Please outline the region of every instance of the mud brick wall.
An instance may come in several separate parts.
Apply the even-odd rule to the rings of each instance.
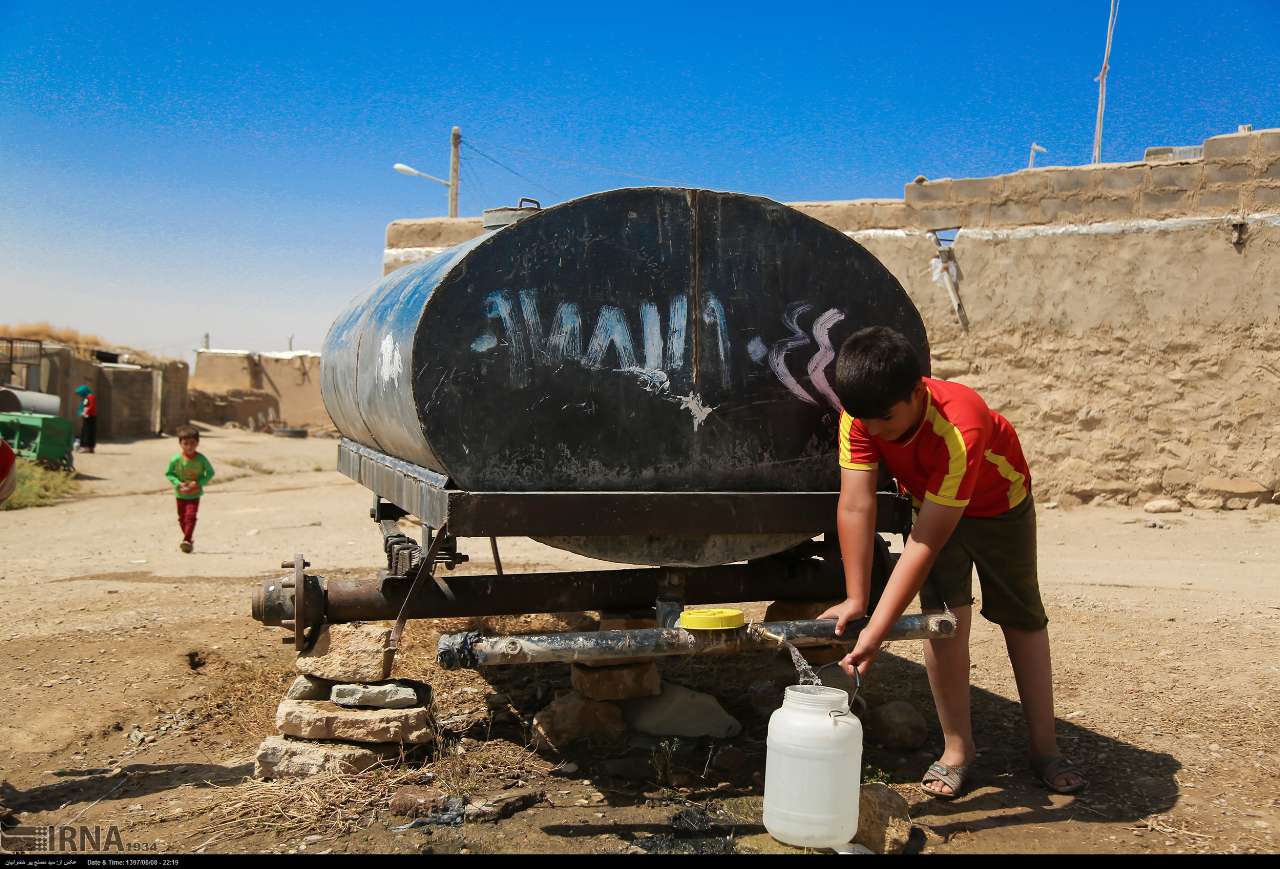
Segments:
[[[196,368],[191,383],[192,387],[210,395],[238,393],[264,393],[271,396],[271,417],[261,417],[267,407],[253,403],[252,409],[240,408],[224,418],[215,419],[199,416],[200,410],[195,411],[195,418],[211,422],[236,422],[244,425],[253,420],[255,427],[261,427],[268,419],[294,426],[326,427],[331,425],[321,397],[319,382],[320,354],[309,352],[254,353],[246,351],[201,351],[197,352]]]
[[[170,362],[163,367],[163,393],[161,413],[161,431],[167,434],[174,434],[178,427],[187,424],[190,419],[190,412],[188,392],[189,369],[185,362]]]
[[[221,426],[230,423],[249,430],[255,431],[280,420],[278,399],[266,391],[237,389],[213,392],[192,388],[190,392],[191,414],[192,418],[208,424]]]
[[[254,355],[246,351],[219,351],[197,350],[195,367],[190,379],[190,387],[208,391],[242,389],[246,390],[260,388]]]
[[[1039,501],[1136,504],[1163,494],[1195,507],[1241,509],[1280,501],[1280,429],[1273,410],[1280,402],[1280,129],[1210,137],[1200,159],[1033,169],[990,178],[937,180],[906,184],[903,199],[790,203],[861,242],[895,274],[922,313],[930,336],[934,375],[972,385],[1016,425],[1028,456]],[[387,272],[482,232],[479,219],[398,220],[388,227],[384,267]],[[944,288],[932,279],[930,264],[939,249],[931,230],[958,228],[952,248],[970,328],[962,330]]]
[[[156,381],[161,375],[160,371],[144,368],[135,369],[102,367],[99,371],[98,409],[99,413],[99,437],[106,439],[149,436],[157,433],[154,421]]]
[[[323,404],[320,388],[320,354],[274,354],[263,353],[258,356],[261,387],[277,399],[279,419],[292,426],[330,426],[331,422]]]
[[[1211,216],[1280,211],[1280,128],[1212,137],[1203,143],[1203,159],[1038,168],[985,178],[940,179],[908,183],[902,200],[871,199],[830,202],[792,203],[794,207],[845,231],[865,229],[904,229],[1003,228],[1053,224]]]

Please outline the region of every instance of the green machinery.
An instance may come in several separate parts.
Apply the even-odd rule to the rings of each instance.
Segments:
[[[12,448],[18,456],[50,466],[69,468],[73,465],[73,427],[71,422],[59,416],[26,412],[2,412],[0,416],[0,435]]]

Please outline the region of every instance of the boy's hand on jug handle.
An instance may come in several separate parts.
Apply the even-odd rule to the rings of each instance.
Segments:
[[[841,603],[829,608],[816,618],[820,620],[827,619],[833,619],[837,621],[835,632],[835,636],[842,636],[847,623],[852,620],[858,619],[865,615],[865,605],[851,599],[847,599]]]
[[[864,632],[851,652],[840,660],[840,666],[852,678],[855,667],[860,676],[865,676],[868,670],[878,653],[881,643],[871,639]]]

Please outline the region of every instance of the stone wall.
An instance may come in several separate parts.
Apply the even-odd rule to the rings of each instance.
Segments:
[[[1166,494],[1198,507],[1247,507],[1271,501],[1280,487],[1280,430],[1269,414],[1280,399],[1280,129],[1215,136],[1205,142],[1201,159],[1034,169],[982,179],[945,179],[907,184],[904,199],[790,203],[844,232],[871,251],[894,273],[920,310],[930,335],[934,374],[973,386],[1016,425],[1030,462],[1036,492],[1042,501],[1132,503]],[[386,272],[480,233],[480,220],[399,220],[387,227]],[[932,230],[958,228],[950,249],[970,328],[962,329],[945,289],[932,277],[940,246]]]

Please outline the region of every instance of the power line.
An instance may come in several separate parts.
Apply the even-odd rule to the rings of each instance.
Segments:
[[[491,162],[500,168],[533,185],[552,194],[554,196],[560,197],[562,195],[555,191],[524,175],[476,148],[464,139],[461,143],[479,156]]]
[[[524,149],[507,147],[506,150],[523,155],[530,158],[562,166],[641,180],[670,184],[680,184],[678,180],[654,177],[598,165],[580,163],[547,157]]]
[[[480,175],[475,169],[470,167],[470,161],[459,164],[463,183],[470,189],[475,191],[474,195],[479,202],[479,210],[496,205],[497,201],[489,188],[483,182]]]

